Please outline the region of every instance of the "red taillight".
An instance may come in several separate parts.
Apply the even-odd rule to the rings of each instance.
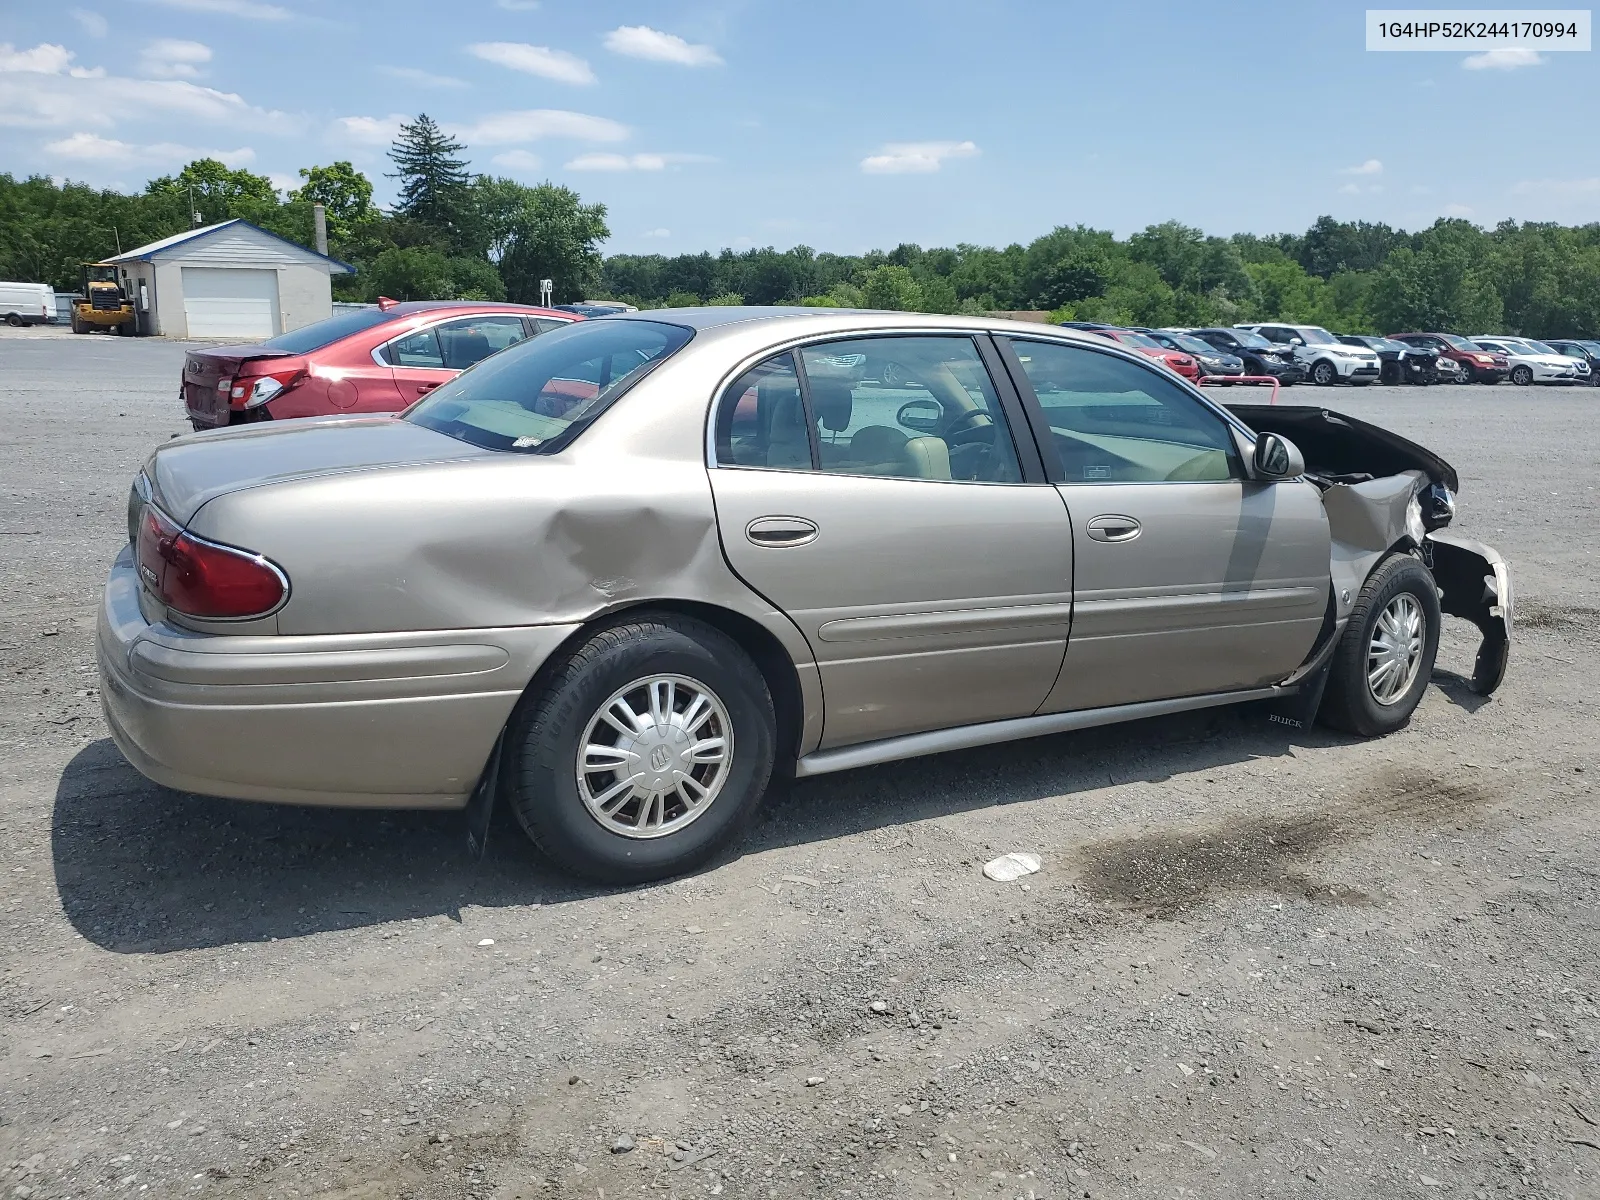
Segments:
[[[282,572],[261,555],[206,541],[184,532],[152,504],[145,505],[136,546],[136,564],[142,580],[162,603],[185,615],[205,619],[241,619],[266,615],[280,606],[287,593],[287,581]]]

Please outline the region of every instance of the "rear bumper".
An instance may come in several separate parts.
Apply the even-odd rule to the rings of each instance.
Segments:
[[[349,807],[459,808],[465,804],[506,721],[535,671],[576,627],[569,625],[365,635],[304,636],[202,635],[145,619],[130,549],[125,548],[111,569],[99,617],[97,641],[103,708],[111,733],[130,763],[153,781],[181,790],[236,799]]]

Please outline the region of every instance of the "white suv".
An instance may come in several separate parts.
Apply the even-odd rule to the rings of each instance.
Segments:
[[[1523,385],[1534,383],[1589,383],[1590,367],[1586,360],[1565,355],[1544,344],[1531,339],[1504,335],[1486,335],[1472,340],[1490,351],[1505,354],[1510,364],[1509,378],[1514,384]]]
[[[1291,350],[1296,361],[1305,366],[1312,382],[1325,387],[1341,381],[1361,387],[1379,380],[1381,368],[1378,354],[1370,349],[1343,344],[1330,332],[1318,326],[1271,323],[1251,324],[1237,324],[1235,328],[1250,330],[1272,342]]]

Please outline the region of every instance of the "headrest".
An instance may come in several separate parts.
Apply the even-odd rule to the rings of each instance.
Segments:
[[[853,410],[853,392],[850,382],[845,379],[823,375],[809,377],[811,400],[819,425],[833,432],[840,432],[849,427]]]
[[[887,426],[866,426],[856,432],[850,439],[850,449],[852,460],[870,463],[885,463],[897,460],[901,456],[909,436],[897,429]]]

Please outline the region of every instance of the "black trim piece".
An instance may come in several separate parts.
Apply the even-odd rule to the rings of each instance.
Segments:
[[[1051,483],[1065,483],[1064,472],[1055,444],[1052,431],[1042,412],[1042,407],[1008,335],[992,334],[992,338],[1021,403],[1040,458],[1045,480]],[[1064,339],[1041,339],[1057,345],[1077,345]]]
[[[1038,441],[1038,434],[1009,370],[996,346],[993,335],[975,337],[978,353],[997,396],[1020,467],[1024,484],[1049,483]],[[1025,428],[1030,433],[1026,439],[1020,434]]]
[[[820,473],[822,469],[820,454],[820,434],[818,422],[812,402],[809,381],[804,364],[803,355],[799,352],[804,346],[795,346],[784,352],[790,357],[794,368],[801,396],[804,416],[808,437],[812,471]]]

